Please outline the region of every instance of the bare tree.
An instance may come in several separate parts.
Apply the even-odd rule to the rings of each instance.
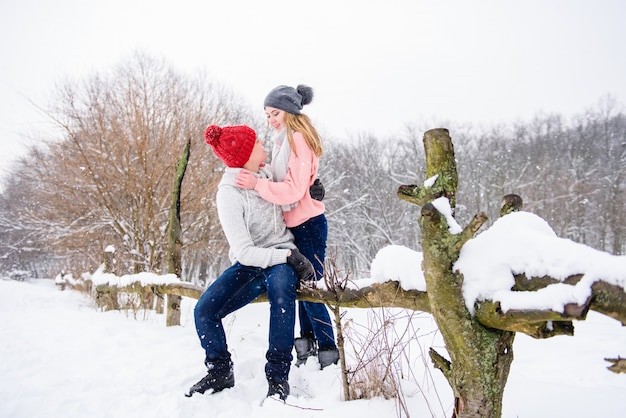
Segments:
[[[20,176],[14,176],[5,183],[3,192],[0,196],[0,274],[9,276],[25,274],[30,277],[47,277],[49,267],[59,270],[59,262],[48,251],[44,243],[37,238],[37,232],[32,225],[23,222],[18,215],[33,208],[37,203],[32,199],[28,179]]]
[[[369,264],[380,248],[392,244],[405,245],[412,248],[418,247],[418,226],[414,221],[417,211],[413,208],[405,206],[395,198],[395,188],[410,177],[406,175],[412,171],[406,167],[407,160],[420,158],[413,147],[414,141],[409,133],[409,138],[396,138],[392,141],[382,141],[370,136],[365,136],[347,143],[329,142],[321,162],[320,175],[327,191],[325,201],[329,223],[329,243],[330,251],[342,267],[357,272],[369,271]]]
[[[189,79],[177,74],[163,62],[139,53],[115,69],[112,73],[95,75],[81,83],[67,82],[58,87],[54,104],[47,112],[60,131],[47,133],[45,150],[33,150],[22,160],[17,172],[29,191],[29,197],[34,204],[25,206],[17,216],[55,256],[62,257],[73,267],[92,271],[99,265],[103,249],[109,245],[115,246],[118,272],[164,271],[167,242],[165,230],[168,220],[171,186],[176,171],[176,162],[190,137],[194,161],[190,162],[183,187],[181,202],[183,209],[182,236],[190,238],[183,253],[183,260],[188,264],[187,271],[201,258],[208,264],[217,263],[224,256],[223,245],[206,245],[219,239],[219,228],[212,202],[220,165],[203,141],[203,130],[208,123],[258,125],[250,111],[228,91],[201,78]]]

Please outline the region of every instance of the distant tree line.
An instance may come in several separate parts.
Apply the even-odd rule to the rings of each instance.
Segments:
[[[484,129],[446,124],[454,142],[459,180],[456,217],[461,225],[466,225],[473,216],[483,210],[490,216],[486,227],[498,218],[503,195],[515,193],[524,199],[524,209],[543,217],[559,236],[617,255],[626,254],[626,117],[620,105],[612,97],[605,97],[593,108],[567,122],[559,115],[538,115],[531,121]],[[340,256],[343,265],[353,270],[369,270],[369,263],[379,249],[388,244],[398,244],[419,250],[418,208],[399,200],[396,195],[398,185],[419,181],[424,165],[422,142],[423,133],[434,126],[406,127],[404,135],[382,139],[370,137],[330,142],[321,164],[322,179],[329,189],[326,200],[329,214],[330,242]]]
[[[223,168],[203,141],[203,128],[209,124],[249,124],[263,137],[269,135],[261,112],[204,74],[192,77],[179,74],[164,62],[138,53],[108,73],[59,85],[46,112],[58,130],[40,133],[42,146],[34,147],[15,164],[5,182],[0,199],[0,275],[26,272],[32,277],[52,277],[62,271],[77,275],[95,270],[101,263],[105,247],[115,247],[116,273],[163,272],[166,266],[168,212],[176,163],[189,139],[191,143],[189,164],[182,186],[181,206],[183,279],[203,286],[228,265],[226,242],[216,215],[213,196]],[[458,155],[459,193],[456,217],[462,225],[480,211],[488,212],[491,222],[498,217],[501,197],[512,192],[523,197],[526,209],[546,219],[558,235],[613,254],[626,254],[626,188],[624,181],[626,162],[626,119],[620,105],[609,96],[586,113],[566,122],[560,115],[538,115],[533,121],[479,129],[447,123]],[[421,179],[424,163],[421,136],[434,126],[407,126],[400,135],[384,138],[369,135],[347,138],[326,137],[319,174],[325,186],[329,229],[328,254],[338,266],[355,272],[357,277],[366,275],[377,251],[388,244],[400,244],[419,251],[418,208],[396,198],[397,186]]]

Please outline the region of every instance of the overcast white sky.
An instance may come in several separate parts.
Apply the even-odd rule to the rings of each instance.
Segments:
[[[367,0],[318,0],[314,2],[241,0],[101,0],[0,0],[0,168],[23,153],[24,136],[46,126],[29,100],[45,106],[54,83],[66,77],[81,77],[112,68],[138,49],[164,58],[182,72],[208,70],[218,81],[240,93],[262,113],[262,102],[267,92],[277,84],[308,84],[315,89],[316,98],[305,110],[323,131],[334,136],[366,132],[382,135],[401,131],[407,123],[449,121],[482,124],[530,119],[539,112],[556,112],[568,117],[582,112],[610,94],[622,105],[626,100],[626,3],[622,0],[487,0],[483,1]]]

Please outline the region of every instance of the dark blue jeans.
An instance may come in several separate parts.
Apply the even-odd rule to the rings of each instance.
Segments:
[[[325,215],[321,214],[297,226],[290,229],[295,238],[295,243],[300,252],[311,261],[316,271],[316,279],[320,280],[323,276],[328,227]],[[326,305],[321,303],[298,301],[298,311],[301,336],[311,338],[317,340],[319,349],[335,348],[334,332],[331,320]]]
[[[297,276],[294,269],[286,263],[263,269],[236,263],[221,274],[206,290],[199,299],[194,310],[195,325],[201,344],[205,351],[205,364],[230,362],[230,355],[222,322],[224,317],[250,303],[266,291],[270,306],[269,347],[267,351],[265,371],[268,379],[276,381],[287,381],[291,362],[294,337]]]

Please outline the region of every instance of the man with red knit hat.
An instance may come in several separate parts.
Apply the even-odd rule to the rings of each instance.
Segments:
[[[270,307],[269,345],[266,355],[265,372],[269,387],[267,397],[277,395],[284,401],[289,394],[288,376],[290,368],[294,338],[296,288],[298,280],[314,280],[314,269],[310,262],[296,249],[291,232],[287,229],[280,207],[266,201],[253,190],[240,189],[234,184],[237,173],[243,168],[251,171],[260,178],[271,178],[271,173],[263,167],[267,156],[262,141],[258,140],[255,132],[247,126],[220,127],[213,125],[206,128],[205,139],[215,153],[226,165],[216,196],[219,219],[230,247],[229,256],[233,265],[222,273],[206,290],[198,301],[194,310],[196,329],[202,346],[205,351],[205,364],[208,370],[207,375],[190,388],[186,396],[209,391],[214,393],[234,386],[233,364],[228,350],[222,319],[227,315],[250,303],[263,293],[267,293]]]

